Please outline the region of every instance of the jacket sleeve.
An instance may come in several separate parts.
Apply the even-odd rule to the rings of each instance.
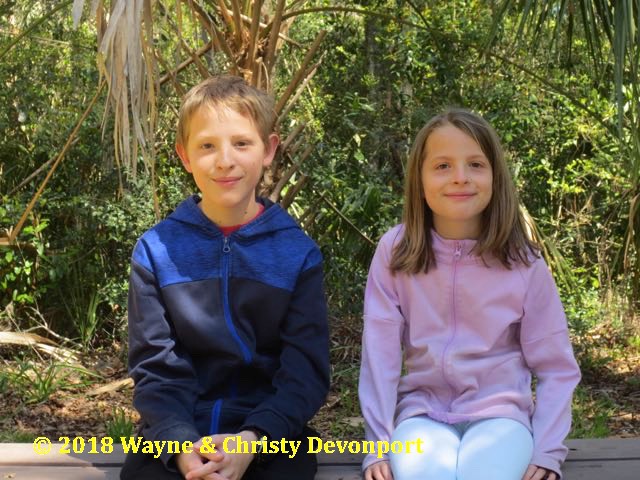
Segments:
[[[197,382],[191,359],[176,340],[175,331],[168,316],[156,278],[153,273],[143,242],[139,241],[135,248],[131,268],[128,309],[129,349],[129,372],[135,383],[133,404],[141,416],[143,427],[142,434],[146,440],[154,441],[173,440],[181,442],[198,440],[200,436],[194,424],[194,409],[197,396]],[[167,467],[171,455],[164,451],[160,458]]]
[[[389,269],[391,247],[385,243],[384,236],[373,258],[369,271],[364,300],[364,322],[361,366],[359,384],[359,396],[361,408],[365,423],[365,439],[373,441],[389,441],[394,429],[394,420],[402,360],[401,342],[404,325],[404,321],[393,277]],[[381,458],[374,454],[368,454],[363,461],[363,470],[375,462],[389,459],[385,455]]]
[[[534,451],[531,463],[554,471],[561,475],[560,468],[566,457],[568,450],[563,443],[571,428],[571,407],[573,391],[580,380],[580,371],[572,351],[565,314],[554,282],[546,263],[540,258],[532,264],[524,306],[524,314],[521,326],[521,345],[526,362],[537,379],[535,408],[532,419]]]
[[[240,430],[250,427],[256,427],[263,431],[272,439],[295,438],[301,434],[304,426],[315,414],[323,404],[329,389],[330,368],[329,363],[329,338],[326,303],[323,284],[322,256],[317,248],[308,257],[305,264],[306,268],[298,278],[293,292],[286,319],[281,327],[280,334],[282,345],[279,368],[276,372],[272,381],[276,393],[266,399],[250,412]]]

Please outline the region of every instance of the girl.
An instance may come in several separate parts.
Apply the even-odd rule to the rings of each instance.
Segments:
[[[497,134],[484,119],[466,110],[452,109],[432,119],[418,134],[410,154],[402,225],[396,226],[382,237],[371,264],[365,295],[363,345],[359,392],[367,439],[407,442],[422,439],[422,448],[381,458],[368,454],[363,463],[365,480],[472,480],[557,480],[568,449],[562,443],[570,429],[572,393],[581,376],[570,344],[565,316],[555,285],[537,246],[529,238]],[[531,373],[537,377],[535,408],[531,388]]]

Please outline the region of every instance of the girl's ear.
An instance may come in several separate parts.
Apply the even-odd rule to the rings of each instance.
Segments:
[[[278,147],[279,141],[279,136],[274,133],[269,136],[267,144],[265,146],[266,151],[265,152],[265,157],[263,161],[263,167],[268,167],[272,162]]]
[[[184,167],[187,172],[192,173],[190,162],[187,155],[186,150],[182,144],[176,144],[175,148],[178,155],[181,160]]]

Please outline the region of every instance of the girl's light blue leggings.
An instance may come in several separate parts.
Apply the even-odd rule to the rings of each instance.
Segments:
[[[533,442],[532,435],[526,427],[515,420],[503,418],[495,418],[452,425],[441,423],[424,416],[418,416],[402,421],[395,430],[391,440],[403,442],[422,439],[422,453],[415,453],[416,448],[412,448],[410,453],[390,454],[390,464],[395,480],[521,480],[531,460],[533,451]]]

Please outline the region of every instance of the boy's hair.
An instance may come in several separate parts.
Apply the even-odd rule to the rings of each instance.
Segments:
[[[183,98],[179,113],[176,140],[177,144],[186,145],[189,133],[189,123],[192,116],[197,109],[205,105],[214,108],[229,108],[252,119],[265,145],[268,146],[270,136],[274,131],[275,117],[274,100],[272,96],[265,92],[246,83],[243,78],[229,75],[221,75],[208,78],[189,90]]]
[[[447,125],[452,125],[468,135],[476,141],[491,164],[493,175],[491,200],[482,215],[481,232],[473,252],[480,256],[488,252],[493,255],[507,268],[511,268],[512,263],[519,261],[526,265],[531,263],[531,254],[537,255],[539,248],[527,235],[527,227],[523,216],[519,208],[517,193],[506,162],[500,141],[495,131],[488,122],[478,115],[465,109],[451,108],[432,118],[418,133],[409,154],[408,171],[405,181],[405,193],[403,215],[404,233],[393,252],[390,264],[391,270],[394,274],[399,271],[411,274],[428,271],[430,267],[435,266],[435,258],[432,245],[433,214],[425,199],[422,181],[422,166],[426,156],[426,143],[431,133],[438,128]]]

